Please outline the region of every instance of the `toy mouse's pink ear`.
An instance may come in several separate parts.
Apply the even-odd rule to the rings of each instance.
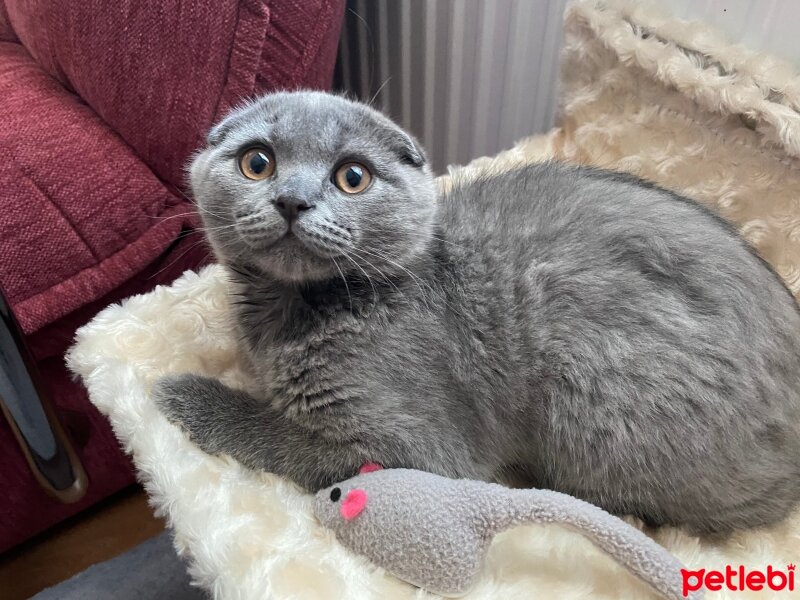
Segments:
[[[367,504],[367,495],[365,491],[361,489],[354,489],[348,492],[340,507],[340,513],[345,520],[350,521],[359,515]]]
[[[384,469],[379,463],[370,462],[372,463],[366,463],[359,468],[358,474],[364,474]]]

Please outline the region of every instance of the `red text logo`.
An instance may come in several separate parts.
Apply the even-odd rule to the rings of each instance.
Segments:
[[[783,570],[777,569],[770,565],[765,570],[747,569],[741,564],[738,568],[728,565],[724,571],[700,569],[696,570],[681,569],[683,597],[687,597],[689,593],[705,588],[710,591],[719,591],[724,588],[731,591],[742,591],[746,590],[757,591],[765,590],[780,591],[795,591],[795,564],[790,564]]]

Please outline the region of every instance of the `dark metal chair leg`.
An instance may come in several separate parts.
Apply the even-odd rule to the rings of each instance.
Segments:
[[[65,503],[75,502],[84,496],[88,483],[86,474],[50,403],[44,393],[44,388],[34,361],[25,344],[25,340],[7,301],[0,288],[0,409],[5,416],[36,479],[48,494]]]

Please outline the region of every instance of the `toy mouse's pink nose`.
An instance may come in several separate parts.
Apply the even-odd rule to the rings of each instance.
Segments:
[[[365,491],[361,489],[352,489],[346,496],[340,507],[340,513],[345,520],[352,520],[360,514],[366,505],[367,501],[367,495]]]

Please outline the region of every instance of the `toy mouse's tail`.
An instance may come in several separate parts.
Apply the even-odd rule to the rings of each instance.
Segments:
[[[685,590],[681,570],[683,566],[678,559],[639,530],[596,506],[565,494],[546,490],[511,490],[508,497],[509,501],[507,517],[502,524],[502,528],[525,523],[557,523],[571,526],[588,538],[597,546],[638,577],[650,585],[664,597],[676,600],[687,598],[698,600],[703,597],[702,591]]]

